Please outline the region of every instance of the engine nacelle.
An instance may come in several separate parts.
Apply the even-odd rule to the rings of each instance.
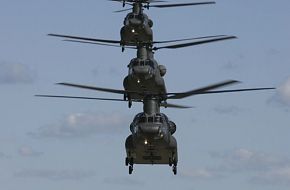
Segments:
[[[160,71],[160,75],[163,77],[166,73],[167,70],[165,66],[164,65],[160,65],[158,66]]]
[[[176,131],[176,124],[174,122],[170,121],[169,122],[169,130],[171,134],[174,134]]]

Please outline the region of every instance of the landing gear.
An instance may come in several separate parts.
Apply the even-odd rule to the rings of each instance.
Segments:
[[[172,157],[169,157],[169,166],[172,167],[172,170],[175,176],[177,173],[177,161],[174,156],[174,152],[172,155]]]
[[[130,158],[126,157],[125,162],[126,166],[130,165],[129,166],[129,174],[131,175],[133,171],[133,167],[134,163],[133,162],[133,158]]]
[[[128,102],[128,107],[131,108],[132,106],[132,101],[130,99]]]
[[[177,166],[173,166],[172,169],[175,176],[177,173]]]
[[[133,165],[130,165],[129,168],[129,174],[131,175],[133,171]]]

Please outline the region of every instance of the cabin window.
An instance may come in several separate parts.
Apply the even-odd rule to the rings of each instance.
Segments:
[[[154,118],[152,117],[148,117],[148,121],[149,123],[153,123],[154,122]]]
[[[145,123],[146,121],[146,117],[141,117],[139,121],[141,123]]]
[[[162,123],[163,123],[163,119],[161,117],[157,116],[156,118],[155,116],[155,122]]]

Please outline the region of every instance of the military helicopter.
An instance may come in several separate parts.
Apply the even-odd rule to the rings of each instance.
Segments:
[[[147,1],[149,0],[141,1],[136,0],[128,1],[117,0],[113,0],[111,1],[123,2],[124,7],[126,3],[132,6],[132,12],[128,13],[123,22],[124,26],[121,29],[120,33],[121,37],[121,41],[120,42],[121,46],[136,45],[138,45],[140,42],[145,43],[149,45],[153,42],[153,34],[152,30],[153,22],[143,11],[143,7],[149,9],[149,7],[165,8],[172,7],[189,6],[198,5],[213,4],[216,2],[204,2],[186,3],[170,4],[154,5],[150,5],[150,3],[159,2],[164,2],[162,1]],[[126,11],[131,9],[124,9],[126,10],[114,11],[117,12],[121,12]]]
[[[132,12],[128,13],[123,22],[124,26],[122,27],[120,32],[121,40],[117,40],[99,39],[82,37],[63,35],[53,34],[49,34],[50,36],[63,37],[73,39],[71,40],[65,40],[68,41],[80,40],[85,41],[84,43],[95,42],[100,43],[119,44],[122,48],[123,52],[126,46],[138,46],[142,45],[151,46],[157,43],[166,43],[169,41],[159,41],[157,42],[153,41],[153,34],[152,30],[153,22],[143,11],[143,7],[149,9],[150,7],[163,8],[175,7],[188,6],[201,5],[212,4],[216,4],[213,1],[209,2],[180,3],[174,4],[170,4],[150,5],[150,3],[163,2],[165,1],[143,0],[112,0],[110,1],[123,2],[123,5],[127,4],[132,6]],[[131,9],[124,9],[126,10],[117,11],[115,12],[120,12],[129,10]],[[184,40],[192,40],[190,39],[181,39]]]
[[[185,92],[160,94],[157,94],[153,92],[145,91],[142,92],[138,91],[136,92],[124,90],[111,89],[84,85],[69,83],[56,83],[59,85],[74,87],[92,90],[128,95],[138,94],[145,97],[142,99],[135,99],[130,101],[143,103],[143,112],[136,115],[130,126],[130,130],[132,134],[127,137],[125,145],[127,156],[125,159],[125,163],[129,168],[129,174],[132,174],[134,164],[167,164],[172,167],[173,172],[176,176],[177,170],[178,156],[176,139],[172,136],[176,130],[176,126],[174,122],[170,121],[166,115],[160,112],[160,107],[179,108],[192,108],[188,106],[167,103],[167,100],[176,99],[181,99],[196,95],[207,94],[228,93],[232,92],[255,91],[275,89],[276,88],[250,88],[227,90],[214,90],[219,88],[238,83],[240,81],[232,80],[228,80]],[[80,99],[94,100],[113,101],[126,102],[129,100],[112,98],[101,98],[89,97],[54,95],[35,95],[41,97],[59,98]]]
[[[128,91],[139,91],[137,92],[147,91],[152,92],[156,94],[166,94],[166,88],[165,83],[163,78],[166,73],[166,67],[163,65],[159,65],[157,61],[154,58],[154,52],[161,49],[174,49],[181,48],[203,44],[232,39],[236,38],[235,36],[219,35],[214,36],[208,36],[195,38],[181,39],[177,40],[159,41],[153,43],[168,43],[192,40],[186,43],[181,43],[159,47],[150,47],[145,44],[141,44],[136,47],[128,47],[132,49],[137,49],[137,57],[131,60],[128,66],[129,71],[127,76],[124,78],[123,83],[124,89]],[[77,40],[68,40],[74,42],[87,43],[101,45],[106,45],[117,47],[121,47],[118,45],[98,43],[100,42],[94,42],[92,38],[86,38],[81,37],[64,35],[54,34],[48,34],[51,36],[62,37],[70,39],[79,39]],[[144,97],[143,93],[138,94],[124,94],[124,100],[128,99],[128,103],[129,109],[132,105],[132,100],[142,100]],[[79,41],[80,38],[83,41]],[[84,41],[85,38],[87,41]]]

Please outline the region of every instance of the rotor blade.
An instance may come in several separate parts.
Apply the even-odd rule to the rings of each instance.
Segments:
[[[119,99],[102,98],[100,98],[87,97],[77,96],[67,96],[51,95],[35,95],[36,97],[40,97],[55,98],[60,98],[75,99],[80,99],[95,100],[110,101],[114,101],[127,102],[127,100]],[[136,100],[131,100],[134,101]]]
[[[161,41],[153,41],[152,43],[156,44],[165,43],[179,42],[182,41],[195,40],[209,38],[225,37],[226,37],[226,35],[217,35],[213,36],[205,36],[203,37],[189,38],[175,40]]]
[[[179,105],[175,104],[165,103],[161,102],[163,103],[160,103],[160,106],[167,108],[172,108],[185,109],[192,108],[194,107]]]
[[[126,12],[127,11],[131,10],[133,8],[129,8],[125,9],[114,11],[114,13]]]
[[[203,2],[187,3],[182,3],[172,4],[156,5],[149,5],[149,7],[162,8],[176,7],[187,6],[203,5],[208,4],[214,4],[217,2],[212,1],[210,2]]]
[[[226,81],[211,85],[197,89],[192,90],[187,92],[179,93],[167,93],[167,95],[171,95],[172,96],[168,96],[167,99],[180,99],[184,98],[198,94],[202,94],[214,89],[222,87],[236,83],[239,83],[239,81],[233,80],[229,80],[227,81]]]
[[[273,90],[277,88],[270,87],[272,88],[257,88],[241,89],[228,90],[214,91],[209,91],[201,93],[198,94],[210,94],[223,93],[238,92],[253,91],[269,90]]]
[[[167,2],[169,1],[157,0],[138,0],[140,1],[136,0],[125,0],[126,1],[124,2],[129,2],[134,3],[135,2],[146,3],[150,3],[163,2]],[[108,0],[111,1],[119,2],[123,3],[124,1],[124,0]]]
[[[171,45],[160,47],[155,47],[151,50],[156,50],[154,51],[161,49],[174,49],[187,47],[192,46],[208,43],[210,43],[220,41],[232,39],[238,38],[235,36],[224,36],[226,37],[221,37],[212,39],[204,40],[193,42],[185,43],[181,44]]]
[[[120,48],[122,46],[118,45],[108,44],[104,43],[92,42],[87,41],[75,40],[62,40],[68,42],[83,43],[87,44],[100,45],[105,46],[116,47]],[[136,49],[138,48],[134,47],[126,46],[127,49]]]
[[[73,87],[86,89],[98,91],[113,93],[120,94],[138,93],[139,92],[135,92],[123,90],[113,89],[105,88],[90,86],[77,84],[69,83],[58,83],[56,84],[61,85]]]
[[[82,37],[74,36],[66,35],[52,34],[48,34],[48,36],[59,37],[72,39],[81,40],[87,41],[100,42],[105,43],[120,44],[120,41],[116,40],[112,40],[100,39],[90,38]]]

